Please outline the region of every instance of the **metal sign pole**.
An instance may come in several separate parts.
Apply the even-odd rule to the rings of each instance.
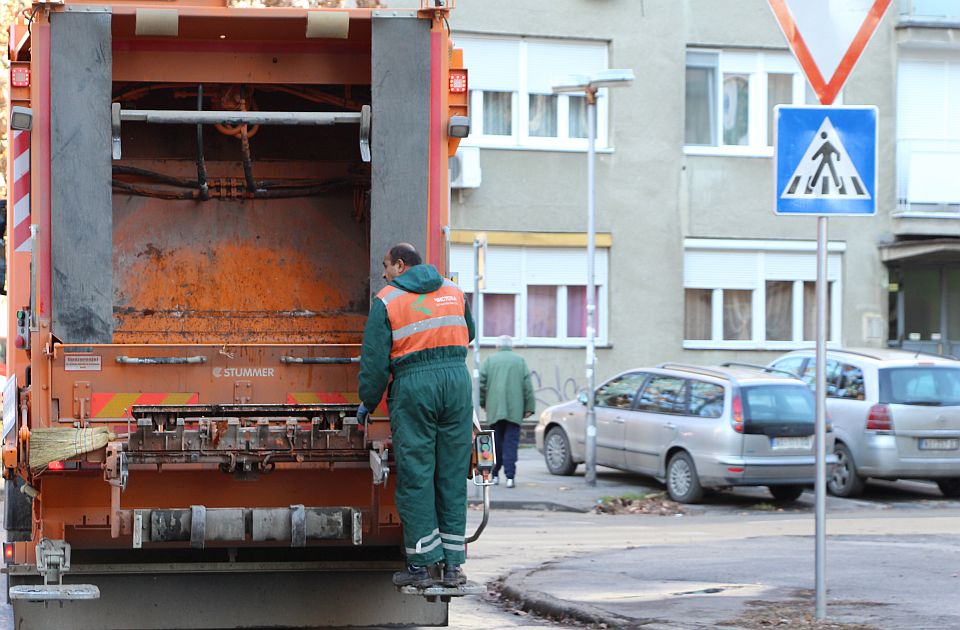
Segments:
[[[474,262],[473,295],[472,314],[476,323],[476,330],[473,342],[474,367],[473,374],[473,402],[476,419],[480,419],[480,390],[479,378],[481,365],[480,356],[480,318],[479,309],[482,274],[481,267],[481,249],[485,244],[485,237],[477,234],[473,244]]]
[[[596,310],[595,297],[596,290],[594,261],[595,257],[595,141],[597,133],[596,88],[587,88],[586,93],[588,116],[588,244],[587,252],[588,262],[588,274],[586,292],[587,315],[586,334],[586,373],[588,388],[588,398],[586,418],[585,452],[585,481],[588,486],[596,486],[596,456],[597,436],[595,406],[595,341]]]
[[[816,619],[826,618],[826,588],[825,567],[826,559],[825,536],[826,464],[826,409],[825,404],[826,382],[827,299],[827,263],[828,259],[827,216],[818,216],[816,298],[816,384],[815,389],[816,405],[815,428],[816,461],[815,480],[815,567]]]

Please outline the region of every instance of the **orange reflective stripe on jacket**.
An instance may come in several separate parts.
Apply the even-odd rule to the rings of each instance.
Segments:
[[[412,293],[392,286],[387,286],[379,292],[377,297],[385,304],[392,332],[391,359],[426,349],[452,346],[467,346],[469,342],[465,316],[464,297],[462,291],[452,282],[445,280],[442,286],[435,291],[425,294]]]

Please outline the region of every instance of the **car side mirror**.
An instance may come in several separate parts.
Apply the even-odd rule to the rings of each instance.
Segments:
[[[581,392],[578,396],[578,401],[585,406],[588,405],[589,401],[588,394],[587,392]]]

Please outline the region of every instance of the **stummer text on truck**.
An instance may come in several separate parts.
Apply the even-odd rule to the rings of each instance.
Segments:
[[[6,568],[18,627],[133,628],[445,624],[446,601],[397,593],[388,575],[402,565],[400,524],[394,500],[389,424],[382,406],[366,429],[356,423],[358,353],[371,295],[380,289],[382,252],[398,240],[413,243],[442,273],[445,266],[449,157],[468,130],[466,73],[448,35],[449,0],[432,0],[412,9],[231,8],[216,0],[105,3],[70,1],[33,4],[11,28],[8,236],[9,338],[2,458],[6,489]],[[44,462],[38,447],[50,427],[76,432],[75,456]],[[81,442],[95,434],[105,446]]]

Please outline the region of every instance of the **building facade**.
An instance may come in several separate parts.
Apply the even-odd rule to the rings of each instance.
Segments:
[[[597,226],[598,381],[626,368],[668,361],[711,363],[736,360],[763,364],[785,350],[813,345],[816,219],[774,215],[773,122],[775,105],[816,103],[765,0],[579,0],[549,1],[459,0],[450,25],[470,72],[472,132],[452,164],[451,267],[467,290],[472,291],[474,236],[485,232],[489,242],[481,299],[475,305],[486,352],[499,334],[510,334],[534,371],[534,383],[542,405],[572,398],[583,385],[586,286],[586,106],[582,95],[552,94],[551,85],[566,75],[611,68],[632,68],[637,78],[631,87],[601,91],[598,103]],[[829,223],[829,340],[847,346],[901,345],[948,353],[960,338],[960,188],[960,110],[960,14],[951,1],[895,1],[837,102],[879,107],[877,216],[832,218]]]

